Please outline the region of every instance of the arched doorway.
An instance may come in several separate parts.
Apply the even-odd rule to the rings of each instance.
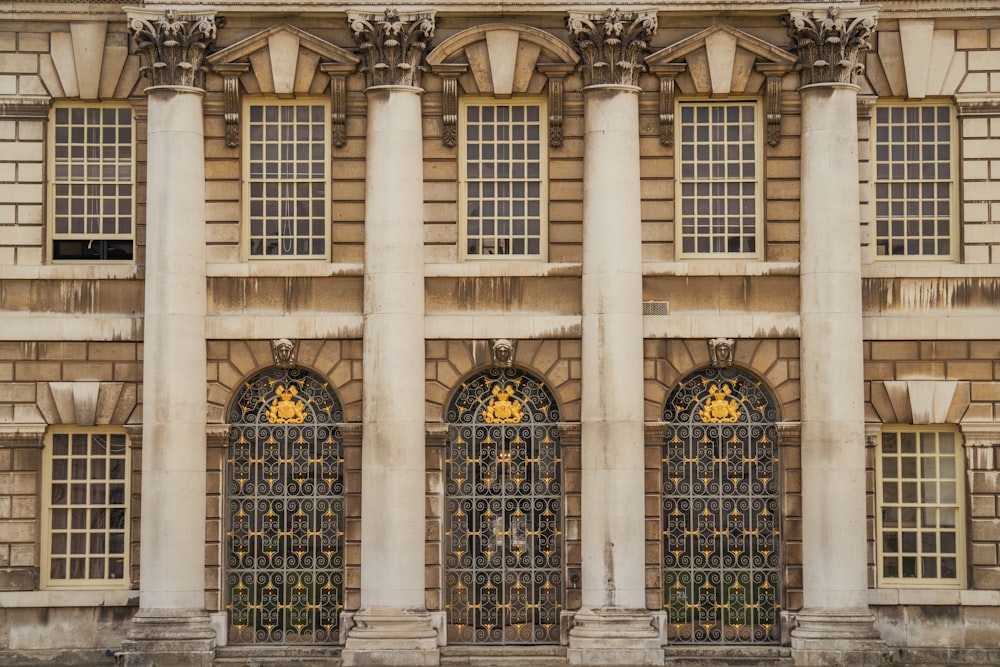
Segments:
[[[775,644],[779,642],[780,581],[779,460],[776,427],[778,413],[775,401],[760,379],[738,368],[709,368],[686,377],[669,396],[662,417],[667,424],[663,461],[663,574],[664,606],[668,616],[668,641],[675,643],[710,644]]]
[[[563,591],[562,468],[558,432],[559,409],[551,392],[542,381],[517,368],[491,368],[465,381],[449,405],[447,418],[450,423],[446,445],[445,532],[448,639],[449,643],[501,644],[535,644],[558,643]]]
[[[343,418],[340,404],[325,380],[306,370],[272,368],[259,373],[245,382],[231,407],[226,496],[227,531],[225,548],[226,592],[230,643],[306,644],[337,642],[339,635],[339,616],[343,607],[343,530],[344,500],[341,439],[337,425]]]

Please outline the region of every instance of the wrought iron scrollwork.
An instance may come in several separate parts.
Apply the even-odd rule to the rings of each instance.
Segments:
[[[339,637],[339,615],[343,608],[343,530],[344,504],[343,461],[338,423],[344,420],[340,404],[326,382],[302,368],[271,368],[246,382],[230,410],[229,456],[227,466],[227,497],[226,572],[230,643],[335,643]]]
[[[706,369],[685,378],[668,398],[663,418],[667,425],[663,463],[663,578],[664,606],[668,616],[668,639],[674,643],[749,643],[774,644],[779,642],[780,580],[779,460],[776,425],[779,416],[775,402],[761,381],[736,367]]]
[[[448,641],[454,643],[502,644],[558,643],[563,586],[561,457],[556,422],[560,418],[553,394],[542,382],[515,368],[494,367],[467,381],[450,404],[447,416],[449,422],[446,464],[446,501],[447,527],[446,546]]]

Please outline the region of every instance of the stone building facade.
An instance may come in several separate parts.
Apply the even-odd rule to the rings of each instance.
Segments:
[[[237,665],[241,664],[416,665],[504,663],[665,665],[701,659],[755,658],[761,664],[1000,663],[1000,41],[1000,11],[983,0],[848,2],[511,3],[349,4],[220,0],[211,3],[8,0],[0,11],[0,664]]]

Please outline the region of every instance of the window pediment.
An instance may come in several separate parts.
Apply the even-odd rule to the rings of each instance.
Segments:
[[[450,147],[456,144],[457,99],[459,85],[466,94],[490,95],[501,98],[519,94],[538,94],[548,87],[549,131],[550,146],[560,146],[562,138],[563,79],[574,71],[579,58],[569,45],[545,31],[526,25],[496,23],[477,26],[460,32],[446,39],[428,54],[427,63],[431,70],[443,78],[443,115],[444,127],[443,142]]]
[[[344,49],[289,24],[280,24],[246,38],[209,56],[207,60],[213,72],[223,77],[225,90],[225,114],[227,133],[227,145],[234,147],[239,143],[238,133],[241,92],[288,97],[297,95],[320,94],[329,89],[334,122],[333,135],[334,145],[343,145],[346,116],[346,75],[355,72],[360,62],[359,57]]]
[[[654,53],[645,59],[650,72],[659,77],[661,98],[661,144],[672,145],[673,101],[675,93],[719,96],[734,94],[756,94],[764,88],[768,123],[768,142],[774,146],[779,140],[781,79],[784,75],[793,70],[797,62],[797,56],[733,26],[714,25]]]

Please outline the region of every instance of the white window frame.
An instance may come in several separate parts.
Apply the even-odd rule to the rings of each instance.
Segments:
[[[878,586],[887,588],[962,589],[966,587],[967,568],[966,551],[966,528],[965,461],[962,435],[957,427],[949,425],[883,425],[875,452],[876,541],[875,548],[876,580]],[[887,457],[883,453],[886,434],[897,434],[901,441],[904,434],[916,434],[915,460],[916,477],[909,477],[897,464],[894,477],[885,477],[893,471],[886,471]],[[940,536],[954,531],[956,578],[944,578],[940,576],[940,559],[938,563],[938,577],[920,577],[921,557],[935,558],[950,553],[942,550]],[[920,452],[921,434],[934,434],[936,443],[944,432],[952,436],[954,464],[954,477],[941,477],[940,466],[943,457]],[[936,550],[924,552],[921,530],[925,515],[922,510],[931,511],[935,522],[940,523],[938,515],[943,512],[954,512],[954,526],[937,526],[935,530],[922,530],[926,534],[935,533]],[[894,532],[898,540],[905,528],[902,514],[905,509],[913,510],[914,549],[906,549],[900,543],[894,551],[887,551],[884,540]],[[916,576],[902,576],[903,566],[900,562],[899,576],[887,576],[884,571],[883,558],[915,558]],[[898,480],[897,491],[901,493],[905,483],[916,484],[915,490],[918,494],[918,502],[905,502],[897,495],[894,501],[886,498],[886,481]],[[943,482],[950,483],[953,479],[955,486],[955,502],[921,500],[925,494],[936,496],[941,487],[928,485]],[[899,527],[886,528],[885,523],[886,510],[897,509]],[[922,474],[920,468],[923,460],[934,460],[934,476]],[[901,452],[892,456],[901,464]],[[917,482],[902,482],[913,478]]]
[[[43,454],[41,506],[41,550],[40,585],[42,589],[69,589],[106,590],[127,589],[131,587],[130,564],[132,504],[131,491],[131,442],[121,426],[72,427],[51,427],[46,434]],[[121,579],[109,577],[110,551],[106,551],[104,577],[90,577],[89,563],[85,564],[85,578],[70,578],[73,534],[84,536],[84,550],[81,557],[86,561],[100,557],[93,550],[92,537],[104,535],[107,548],[112,533],[121,533],[123,542]],[[104,457],[89,454],[73,454],[72,442],[74,437],[85,437],[88,449],[92,443],[94,435],[118,436],[124,440],[124,479],[111,478],[110,461],[110,449]],[[72,502],[74,490],[67,487],[66,503],[53,504],[54,485],[61,483],[61,479],[53,479],[56,460],[66,461],[66,485],[71,488],[73,479],[78,479],[84,493],[83,502]],[[52,554],[57,531],[65,536],[65,543],[61,548],[66,554],[66,578],[52,578],[52,566],[54,558],[63,554]],[[94,462],[103,459],[105,464],[105,503],[93,502],[92,492],[98,489],[100,477],[94,477],[95,469]],[[108,526],[111,509],[122,509],[124,513],[124,528],[120,532]],[[124,503],[110,503],[110,483],[123,484]],[[58,436],[68,436],[70,443],[66,456],[55,454],[54,439]],[[98,519],[90,512],[94,507],[106,510],[104,527],[91,525]],[[85,461],[84,477],[79,478],[74,475],[73,461]],[[64,506],[67,511],[65,522],[54,522],[54,511]],[[82,512],[83,525],[74,525],[73,512]]]
[[[460,100],[459,117],[459,157],[458,161],[459,209],[458,221],[459,227],[459,260],[506,261],[547,261],[548,253],[549,198],[548,165],[548,118],[545,98],[531,97],[518,97],[507,99],[498,99],[491,97],[469,97]],[[521,178],[507,177],[506,182],[512,184],[537,182],[539,191],[538,203],[539,209],[539,252],[535,254],[493,254],[469,252],[469,234],[470,184],[474,182],[489,183],[490,179],[485,177],[474,179],[469,177],[468,108],[473,107],[519,106],[537,106],[539,113],[538,163],[539,173],[537,178]],[[525,234],[514,234],[515,214],[510,212],[510,237],[533,238],[525,227]],[[500,221],[504,215],[497,211],[495,220]],[[496,183],[502,180],[498,175],[492,182]],[[504,236],[495,230],[494,236]],[[493,201],[500,201],[501,197],[495,197]],[[524,218],[530,217],[526,210]]]
[[[956,107],[948,101],[931,99],[911,102],[898,101],[880,102],[874,106],[871,118],[870,148],[871,228],[872,256],[877,261],[954,261],[958,256],[958,148],[958,131]],[[894,178],[891,174],[880,179],[880,166],[883,162],[879,157],[879,116],[882,111],[900,108],[904,110],[929,107],[946,107],[949,111],[949,152],[948,161],[950,178],[946,179],[918,177],[912,179],[905,175],[901,178]],[[905,188],[907,184],[922,186],[927,183],[946,184],[949,190],[947,197],[936,197],[931,201],[943,201],[948,203],[948,235],[933,234],[932,238],[947,238],[950,252],[942,254],[923,254],[922,250],[914,254],[880,254],[879,211],[879,188],[884,182],[890,189],[893,184],[901,184]],[[903,238],[909,238],[908,227],[911,221],[905,209],[911,204],[916,205],[921,201],[918,197],[915,201],[907,194],[898,201],[904,210],[902,224],[904,228]],[[926,223],[921,211],[913,216],[912,222],[920,227]],[[924,167],[926,161],[907,154],[907,158]],[[920,246],[925,236],[919,230],[915,237],[921,240]],[[887,217],[890,230],[894,219]],[[888,234],[890,242],[895,235]],[[925,146],[922,140],[917,146]],[[938,218],[936,213],[931,223]],[[894,164],[890,158],[888,165]],[[893,125],[889,123],[891,133]]]
[[[764,245],[764,156],[762,106],[760,100],[751,98],[739,98],[720,100],[697,99],[678,99],[675,104],[675,238],[676,256],[680,259],[761,259],[765,256]],[[753,161],[754,175],[751,180],[740,176],[730,178],[728,174],[722,177],[699,178],[694,175],[685,175],[684,166],[686,159],[683,154],[686,141],[684,133],[685,125],[683,113],[686,108],[722,108],[734,105],[750,105],[754,108],[753,135],[754,157]],[[683,193],[686,184],[712,184],[753,183],[754,194],[743,201],[750,199],[754,202],[754,251],[742,251],[712,250],[706,251],[684,250],[684,241],[693,235],[685,233],[684,220],[686,215],[684,206],[686,201],[693,201],[698,206],[698,195],[686,198]],[[727,238],[726,232],[716,233],[714,223],[711,239],[717,235],[721,238]],[[721,214],[709,211],[701,217],[711,218]],[[696,243],[700,237],[696,230],[693,236]],[[752,236],[741,232],[736,238]],[[692,165],[699,160],[695,154]],[[722,215],[733,215],[725,211]],[[697,149],[697,135],[694,145]],[[697,122],[693,124],[697,132]],[[694,215],[699,216],[696,209]]]
[[[241,136],[242,150],[242,256],[245,261],[313,261],[330,259],[332,206],[331,195],[332,176],[330,103],[328,99],[311,97],[291,99],[281,99],[274,97],[245,97],[243,102]],[[323,107],[323,139],[321,143],[323,152],[322,162],[324,173],[322,178],[290,178],[258,176],[254,173],[254,163],[251,154],[255,140],[252,130],[252,108],[257,107]],[[258,235],[254,233],[255,220],[261,216],[263,227],[260,237],[266,245],[269,236],[267,232],[269,198],[266,193],[259,198],[262,203],[259,216],[254,205],[255,199],[252,194],[259,184],[261,188],[276,184],[279,190],[299,184],[308,187],[320,185],[323,193],[317,197],[308,197],[304,202],[322,201],[324,206],[323,217],[323,253],[297,254],[293,252],[285,254],[253,254],[253,244]],[[292,196],[282,201],[271,200],[275,206],[283,207],[275,223],[281,228],[280,234],[291,232],[293,239],[298,239],[299,233],[295,228],[294,217],[299,211],[286,210],[285,206],[296,206],[300,202]],[[315,239],[315,234],[311,232],[305,236]],[[309,140],[306,146],[313,146],[313,141]],[[259,162],[266,165],[266,157]],[[279,144],[283,148],[289,144]]]
[[[48,123],[47,178],[47,226],[49,234],[47,253],[53,263],[66,264],[96,263],[103,264],[134,264],[137,250],[136,217],[136,122],[131,105],[123,102],[60,102],[52,106]],[[94,127],[86,117],[81,127],[71,121],[76,110],[81,110],[84,116],[96,109],[102,116],[107,111],[114,111],[118,117],[122,112],[128,113],[130,138],[127,156],[107,155],[104,135],[110,129],[101,122]],[[86,243],[90,249],[95,241],[102,245],[117,242],[131,242],[131,257],[121,259],[94,257],[56,258],[56,248],[59,243]],[[57,231],[62,218],[71,226],[82,219],[102,226],[111,221],[128,220],[130,229],[126,234],[118,231]],[[93,143],[86,137],[82,143],[73,136],[75,129],[86,135],[95,130],[102,137]],[[106,192],[110,189],[124,188],[131,194],[129,203],[123,206],[121,202],[124,198],[120,192]],[[63,111],[69,114],[70,121],[65,126],[56,120]],[[57,141],[63,127],[69,127],[66,141]],[[67,156],[61,157],[59,147],[67,147]],[[82,148],[83,156],[73,157],[72,153]],[[63,196],[59,193],[64,186],[71,190]],[[123,126],[116,123],[111,131],[116,132]],[[108,211],[109,204],[115,204],[116,211]],[[84,208],[82,212],[72,210],[77,206]],[[126,145],[116,140],[114,146]],[[122,176],[122,168],[127,169],[127,175]]]

